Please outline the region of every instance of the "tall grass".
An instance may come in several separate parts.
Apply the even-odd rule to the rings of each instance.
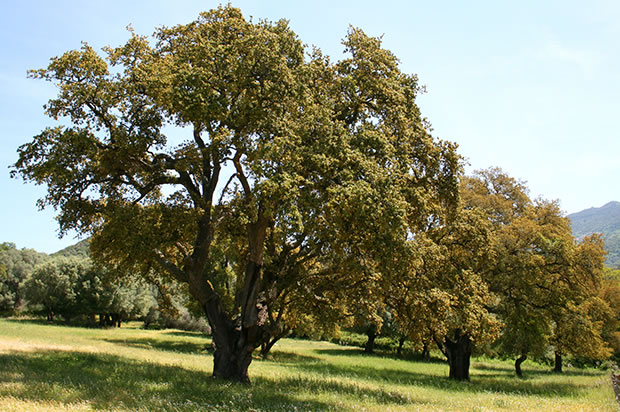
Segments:
[[[470,382],[452,382],[447,377],[447,365],[438,362],[430,363],[406,361],[388,357],[366,355],[359,349],[322,342],[287,339],[275,346],[272,360],[255,359],[250,367],[251,387],[211,379],[212,357],[206,349],[210,341],[199,334],[174,330],[142,330],[133,325],[128,328],[100,330],[46,325],[22,320],[0,320],[0,411],[44,410],[233,411],[294,411],[335,410],[398,411],[402,410],[501,411],[617,411],[608,372],[594,369],[570,369],[562,375],[553,374],[546,367],[524,364],[525,379],[515,378],[511,363],[492,360],[473,360]]]

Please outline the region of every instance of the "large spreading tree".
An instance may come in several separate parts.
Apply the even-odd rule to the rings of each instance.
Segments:
[[[388,254],[439,211],[455,202],[460,164],[454,145],[434,139],[425,127],[415,100],[418,90],[417,77],[400,72],[397,57],[381,47],[381,41],[352,28],[343,42],[348,57],[334,63],[315,49],[309,53],[285,22],[247,21],[238,9],[227,6],[201,14],[194,23],[158,29],[153,39],[133,34],[124,46],[106,49],[103,56],[87,45],[52,59],[47,68],[31,72],[31,76],[56,83],[59,94],[46,105],[46,113],[64,125],[48,128],[20,148],[13,174],[47,187],[47,195],[39,204],[56,208],[62,234],[72,229],[94,236],[91,247],[96,258],[124,270],[163,274],[185,284],[203,309],[211,325],[215,349],[213,376],[249,382],[247,371],[255,349],[280,333],[270,303],[285,304],[284,296],[324,300],[331,291],[311,289],[318,277],[331,276],[332,282],[320,282],[346,294],[349,288],[360,291],[368,278],[378,285],[392,256]]]

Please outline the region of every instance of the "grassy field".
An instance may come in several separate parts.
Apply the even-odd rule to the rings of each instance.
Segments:
[[[591,369],[586,370],[569,368],[563,375],[553,374],[545,367],[526,362],[524,366],[525,379],[515,378],[510,362],[473,359],[470,382],[453,382],[447,379],[447,364],[405,361],[388,357],[364,355],[359,348],[343,347],[329,343],[287,339],[275,346],[273,360],[255,359],[250,367],[251,386],[227,383],[211,379],[212,357],[204,350],[209,340],[197,334],[173,330],[149,331],[133,327],[105,330],[45,325],[30,321],[2,319],[0,323],[0,411],[61,410],[211,411],[294,411],[335,410],[397,411],[404,410],[481,411],[618,411],[610,383],[609,372]]]

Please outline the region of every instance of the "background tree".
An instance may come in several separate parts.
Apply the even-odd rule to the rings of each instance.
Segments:
[[[605,341],[612,349],[616,360],[620,360],[620,270],[613,270],[609,268],[605,268],[604,274],[599,295],[608,305],[613,315],[608,321],[604,323],[602,334]]]
[[[562,372],[562,356],[566,354],[576,355],[599,360],[607,359],[612,352],[605,339],[605,326],[613,323],[614,315],[608,303],[601,297],[604,263],[606,254],[602,238],[598,234],[587,237],[577,244],[573,242],[573,253],[571,265],[570,277],[566,278],[567,287],[562,292],[567,301],[564,306],[554,306],[554,333],[551,341],[555,348],[554,372]]]
[[[601,245],[589,239],[578,245],[572,235],[568,219],[564,217],[557,203],[540,199],[534,202],[528,198],[526,185],[507,176],[499,169],[489,169],[464,180],[463,199],[467,207],[484,212],[492,226],[495,261],[485,273],[484,278],[497,298],[497,304],[491,308],[504,323],[499,346],[504,354],[516,355],[515,368],[517,375],[522,376],[521,365],[530,353],[541,357],[551,343],[556,343],[556,364],[561,365],[562,351],[574,353],[580,352],[603,357],[607,350],[602,346],[600,318],[605,311],[604,306],[596,298],[602,265],[603,250]],[[568,330],[575,331],[579,329],[582,336],[589,336],[588,345],[584,339],[576,339]],[[561,334],[567,334],[567,340],[562,339]]]
[[[14,243],[5,243],[0,244],[0,267],[4,267],[4,271],[0,270],[0,313],[14,314],[24,303],[22,287],[24,281],[32,272],[36,265],[45,261],[48,257],[46,254],[40,253],[32,249],[17,249]]]
[[[92,247],[98,259],[119,266],[123,271],[146,273],[156,270],[188,285],[189,293],[200,303],[211,325],[215,347],[213,376],[249,382],[247,372],[253,350],[270,339],[274,330],[267,325],[267,297],[281,295],[292,283],[279,273],[275,279],[265,278],[265,242],[274,233],[279,247],[304,258],[306,254],[348,256],[342,262],[355,262],[372,268],[387,260],[390,246],[405,239],[408,227],[426,223],[430,204],[450,205],[456,197],[456,171],[461,167],[453,144],[436,141],[424,127],[416,102],[417,78],[400,72],[397,59],[381,47],[380,41],[353,28],[343,43],[350,57],[334,64],[315,50],[310,56],[285,21],[249,23],[238,10],[229,6],[203,13],[193,23],[157,30],[154,42],[134,34],[124,46],[108,49],[102,58],[88,45],[53,59],[47,68],[32,72],[32,76],[55,82],[60,95],[47,104],[46,113],[54,118],[64,117],[70,126],[49,128],[21,147],[13,173],[48,187],[48,195],[40,203],[58,208],[61,234],[70,229],[94,235]],[[243,247],[236,262],[212,255],[214,242],[226,238],[230,220],[239,228]],[[351,283],[361,282],[368,271],[351,271],[340,265],[337,272]],[[185,139],[174,143],[165,127],[175,128]]]
[[[150,290],[142,279],[138,279],[126,277],[119,279],[108,270],[103,269],[93,264],[89,258],[79,257],[60,257],[51,259],[36,267],[33,272],[24,283],[24,294],[30,306],[39,305],[43,307],[49,321],[54,320],[56,315],[60,315],[68,322],[78,316],[88,316],[93,326],[96,313],[100,315],[100,326],[114,325],[119,326],[122,319],[130,319],[145,316],[150,306],[154,305],[154,299]]]
[[[419,253],[418,258],[420,263],[407,266],[410,271],[409,278],[402,277],[405,281],[405,299],[395,301],[399,323],[410,325],[409,336],[415,341],[426,343],[430,338],[435,341],[448,360],[450,368],[449,378],[460,380],[468,380],[470,358],[474,344],[483,344],[496,339],[500,324],[488,308],[494,299],[482,277],[482,270],[488,266],[490,247],[488,236],[488,224],[479,212],[464,209],[460,209],[452,216],[415,237],[415,248]],[[391,296],[404,296],[398,290]]]

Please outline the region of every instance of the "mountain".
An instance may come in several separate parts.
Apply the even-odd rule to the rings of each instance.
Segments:
[[[89,239],[83,239],[77,243],[67,247],[50,255],[53,256],[59,256],[70,257],[74,256],[83,257],[90,257],[89,250]]]
[[[620,202],[612,201],[599,208],[590,208],[567,216],[571,220],[573,235],[579,239],[593,233],[601,233],[605,242],[608,253],[606,265],[613,267],[620,267]]]

